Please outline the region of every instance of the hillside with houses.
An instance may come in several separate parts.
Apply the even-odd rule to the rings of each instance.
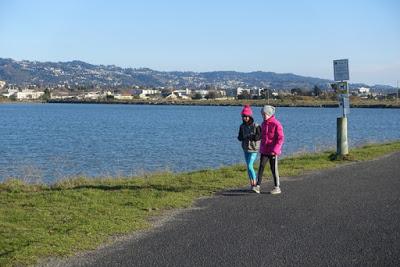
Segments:
[[[279,89],[290,89],[296,87],[312,89],[315,85],[324,88],[329,87],[329,80],[310,77],[306,77],[288,73],[282,74],[271,72],[264,72],[260,71],[247,73],[231,71],[197,72],[182,72],[174,71],[170,72],[153,70],[146,68],[123,68],[112,65],[93,65],[81,61],[61,62],[56,62],[18,61],[11,59],[4,59],[0,58],[0,79],[14,85],[21,86],[35,85],[39,87],[98,88],[121,88],[133,86],[150,87],[183,88],[206,89],[211,86],[223,89],[231,89],[239,87],[269,87]]]
[[[18,61],[11,59],[0,58],[0,97],[15,100],[35,100],[39,99],[50,100],[97,100],[168,99],[262,99],[282,97],[290,95],[319,96],[328,94],[332,91],[331,86],[332,80],[301,76],[293,74],[283,74],[259,71],[246,73],[242,72],[228,71],[200,72],[169,72],[157,71],[146,68],[135,69],[118,67],[113,65],[93,65],[81,61],[59,62]],[[350,84],[350,91],[352,95],[370,99],[393,95],[397,89],[390,86],[382,85],[368,86],[364,84]]]
[[[279,73],[258,71],[254,72],[219,71],[207,72],[182,72],[174,71],[170,72],[153,70],[146,68],[123,68],[112,65],[93,65],[81,61],[59,62],[18,61],[11,59],[6,59],[0,58],[0,80],[4,81],[11,85],[22,86],[36,85],[38,87],[63,87],[76,89],[83,88],[89,89],[96,88],[123,88],[135,86],[146,87],[184,88],[205,89],[212,87],[224,89],[232,89],[240,87],[267,87],[279,90],[286,90],[296,88],[312,89],[315,85],[321,88],[329,88],[330,80],[311,77],[306,77],[289,73]]]
[[[233,89],[219,89],[215,88],[209,89],[168,89],[163,87],[149,88],[145,88],[135,87],[131,89],[102,89],[80,90],[72,90],[65,88],[40,88],[33,85],[25,87],[8,86],[4,81],[0,81],[0,98],[12,101],[49,101],[53,100],[58,101],[112,101],[153,100],[157,101],[162,100],[215,100],[256,99],[282,99],[292,97],[299,97],[303,96],[324,99],[335,99],[335,92],[332,90],[324,90],[316,86],[311,90],[304,90],[297,88],[289,90],[279,90],[267,88],[257,87],[248,88],[240,87]],[[398,93],[379,92],[375,92],[366,86],[350,90],[351,95],[363,99],[376,99],[374,100],[398,98]]]

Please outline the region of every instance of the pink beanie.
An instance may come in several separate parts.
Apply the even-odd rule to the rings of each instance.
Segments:
[[[241,115],[250,116],[252,116],[253,113],[251,107],[249,105],[245,105],[241,113]]]

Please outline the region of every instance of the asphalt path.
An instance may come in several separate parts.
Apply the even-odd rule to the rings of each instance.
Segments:
[[[195,207],[176,214],[156,228],[148,232],[139,234],[115,244],[76,258],[61,265],[68,266],[400,266],[400,152],[372,161],[345,165],[332,169],[290,178],[283,177],[281,183],[282,195],[272,195],[267,192],[272,188],[271,179],[262,185],[262,193],[258,194],[242,189],[223,191],[210,198],[202,199],[196,202]]]

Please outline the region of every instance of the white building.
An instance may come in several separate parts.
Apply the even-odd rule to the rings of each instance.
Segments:
[[[370,88],[365,87],[362,87],[358,88],[358,93],[361,94],[369,94],[370,92]]]
[[[169,99],[190,99],[192,98],[180,92],[178,91],[180,90],[175,90],[164,98]]]
[[[179,96],[173,92],[174,93],[172,93],[165,97],[167,99],[177,99]]]
[[[102,96],[101,92],[95,91],[97,92],[89,92],[84,95],[84,99],[88,99],[95,100],[101,98]]]
[[[127,93],[122,93],[124,94],[116,94],[114,95],[114,99],[121,100],[132,100],[133,98],[133,96],[132,95]]]
[[[190,96],[192,91],[190,89],[186,88],[187,89],[178,90],[174,90],[174,92],[178,92],[180,95],[181,96],[185,95],[186,96]]]
[[[4,96],[9,98],[10,97],[13,95],[16,95],[19,90],[17,89],[9,89],[8,88],[7,93],[1,94]]]
[[[251,89],[251,95],[261,96],[263,91],[265,90],[264,88],[254,87]]]
[[[271,93],[273,97],[278,97],[279,95],[279,93],[275,91],[274,91]]]
[[[5,81],[0,80],[0,89],[3,89],[5,87],[6,83]]]
[[[23,89],[23,90],[19,92],[19,91],[15,93],[17,101],[18,100],[30,100],[39,99],[45,93],[42,91],[35,91],[31,89]]]
[[[150,97],[148,96],[154,95],[158,95],[162,92],[160,90],[156,89],[135,89],[133,92],[133,94],[139,96],[139,98],[144,99],[146,99]]]
[[[365,87],[361,87],[357,89],[357,93],[359,97],[364,98],[368,98],[368,97],[370,94],[370,88]]]
[[[77,93],[73,93],[68,91],[63,91],[59,90],[51,92],[51,97],[49,98],[59,100],[70,99],[77,98],[78,94]]]
[[[236,95],[240,95],[245,91],[247,91],[250,96],[251,90],[247,88],[238,87],[236,90]]]
[[[226,90],[218,90],[216,91],[217,93],[220,97],[220,98],[224,98],[227,97],[227,94]]]

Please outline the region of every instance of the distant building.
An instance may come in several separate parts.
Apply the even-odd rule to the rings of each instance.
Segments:
[[[67,90],[53,90],[52,92],[51,90],[50,97],[52,99],[56,99],[60,100],[69,99],[78,98],[79,93],[75,92],[71,92]]]
[[[37,91],[30,89],[24,89],[21,91],[19,91],[15,93],[16,99],[19,100],[32,100],[39,99],[45,93],[42,91]]]
[[[116,94],[115,96],[114,94],[114,99],[121,100],[132,100],[133,98],[133,96],[132,95],[128,95]]]
[[[192,92],[190,91],[191,90],[187,91],[188,89],[184,90],[175,90],[170,94],[167,96],[166,95],[166,99],[178,99],[176,98],[183,99],[192,99],[187,95],[185,94],[188,92]]]
[[[177,94],[173,92],[174,93],[172,93],[167,96],[166,95],[166,99],[177,99],[179,97],[178,94]]]
[[[369,94],[370,92],[370,88],[365,87],[362,87],[358,88],[358,93],[363,94]]]
[[[6,83],[5,81],[0,80],[0,89],[3,89],[5,87]]]
[[[191,90],[187,88],[185,89],[179,90],[175,90],[173,91],[179,93],[180,96],[186,95],[184,96],[190,96],[192,91],[193,90]]]
[[[216,92],[219,97],[219,98],[223,98],[227,97],[227,95],[226,90],[216,90]]]
[[[161,94],[161,91],[157,89],[136,89],[132,91],[132,94],[138,96],[142,99],[146,99],[153,95],[157,95]]]
[[[255,96],[259,97],[263,94],[261,93],[266,89],[258,87],[253,87],[250,91],[250,95],[253,96]]]
[[[89,92],[85,94],[84,95],[84,99],[96,100],[102,97],[102,96],[101,92],[97,91],[93,92]]]
[[[207,90],[195,90],[194,92],[195,94],[199,94],[203,97],[204,97],[210,92]]]
[[[3,93],[2,95],[9,98],[12,96],[17,94],[19,90],[17,89],[9,89],[8,88],[7,93]]]
[[[247,92],[250,96],[251,92],[251,90],[247,88],[238,87],[236,90],[236,96],[243,94],[244,91],[248,91]]]
[[[370,94],[370,88],[365,87],[361,87],[357,89],[357,95],[362,98],[367,98]]]

